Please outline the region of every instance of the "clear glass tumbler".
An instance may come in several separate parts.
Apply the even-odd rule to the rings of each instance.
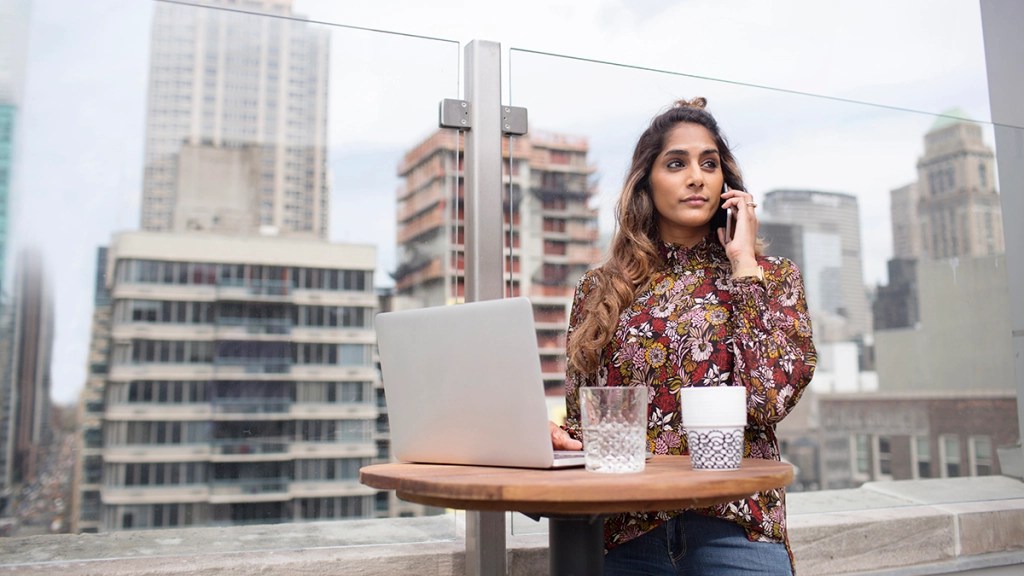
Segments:
[[[586,470],[603,473],[631,473],[644,471],[647,442],[647,420],[648,390],[646,386],[610,387],[581,387],[580,398],[585,458]]]

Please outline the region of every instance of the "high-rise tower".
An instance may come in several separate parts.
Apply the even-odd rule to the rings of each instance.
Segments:
[[[920,196],[917,182],[913,182],[890,191],[890,203],[891,225],[893,240],[893,259],[915,259],[921,257],[921,245],[920,222],[918,214],[918,204]]]
[[[997,191],[993,150],[983,142],[981,125],[973,122],[953,119],[949,116],[964,116],[961,112],[953,111],[946,116],[940,117],[925,136],[925,153],[918,161],[918,196],[917,211],[920,224],[920,240],[922,256],[933,259],[970,256],[986,256],[1004,253],[1004,245],[1000,203]]]
[[[280,234],[326,239],[328,235],[328,186],[326,168],[326,146],[329,33],[293,15],[290,0],[206,0],[210,8],[156,3],[152,27],[144,183],[141,218],[144,231],[203,231],[248,235],[270,230]],[[263,14],[245,14],[245,9]]]
[[[4,352],[10,355],[4,376],[10,383],[9,394],[3,406],[5,413],[0,415],[0,422],[7,428],[0,437],[3,442],[0,446],[6,453],[0,460],[0,487],[31,483],[39,477],[46,449],[51,439],[50,366],[53,358],[54,320],[52,285],[44,271],[43,258],[37,249],[27,247],[18,254],[14,284],[10,331],[11,344]]]
[[[895,329],[915,326],[919,322],[918,277],[919,269],[925,261],[952,258],[958,261],[1002,254],[1004,247],[1000,201],[995,188],[996,180],[993,151],[983,140],[981,127],[977,123],[955,119],[967,117],[962,111],[954,109],[938,119],[924,136],[925,154],[917,162],[919,180],[890,191],[890,208],[893,239],[893,259],[889,261],[889,285],[879,287],[874,305],[875,329]]]
[[[871,332],[871,315],[863,280],[858,204],[855,196],[848,194],[808,190],[772,190],[765,195],[766,220],[801,226],[803,261],[797,263],[803,272],[809,309],[815,320],[816,334],[823,342],[857,340]]]
[[[6,0],[0,3],[0,288],[7,279],[6,256],[10,231],[12,207],[11,203],[16,155],[15,139],[24,86],[28,39],[29,0]]]

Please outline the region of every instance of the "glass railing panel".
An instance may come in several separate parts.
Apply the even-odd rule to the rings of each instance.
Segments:
[[[385,407],[376,403],[381,384],[374,348],[373,316],[396,300],[404,253],[432,255],[439,232],[403,234],[395,223],[427,213],[454,191],[454,172],[425,184],[434,196],[413,207],[403,192],[409,153],[422,143],[455,140],[457,135],[438,132],[437,102],[460,95],[460,47],[456,41],[357,28],[317,20],[300,2],[122,2],[107,15],[102,40],[58,43],[52,14],[43,10],[37,46],[48,47],[19,107],[18,186],[10,195],[18,217],[7,221],[12,249],[4,280],[4,366],[10,364],[10,344],[29,340],[31,354],[51,370],[35,375],[64,415],[30,443],[53,451],[32,469],[22,460],[3,464],[16,475],[7,510],[13,514],[11,535],[349,520],[446,514],[358,484],[359,467],[391,459]],[[436,523],[388,535],[396,542],[453,539],[457,531],[453,514]],[[115,73],[67,75],[82,64],[74,47],[96,41]],[[69,478],[57,498],[39,486],[47,478]],[[430,262],[449,265],[439,253]]]
[[[0,131],[18,129],[17,187],[11,189],[11,255],[3,270],[5,348],[22,339],[14,331],[17,314],[32,305],[49,315],[37,348],[53,346],[52,389],[55,404],[84,406],[73,429],[83,440],[62,444],[60,477],[82,476],[81,498],[64,486],[58,498],[29,482],[24,488],[70,510],[57,525],[46,505],[3,532],[103,531],[177,525],[218,526],[430,513],[379,491],[342,501],[315,478],[353,479],[360,464],[390,459],[383,392],[368,333],[376,311],[460,302],[464,277],[459,136],[436,127],[438,101],[461,96],[457,42],[331,24],[340,4],[270,2],[261,15],[173,2],[120,1],[104,18],[101,39],[61,42],[68,30],[41,9],[36,46],[46,46],[16,107],[0,102]],[[874,38],[848,61],[821,63],[812,40],[746,12],[737,33],[752,45],[769,46],[740,74],[711,58],[681,67],[678,48],[655,49],[672,39],[651,23],[687,21],[666,5],[651,14],[606,13],[649,26],[643,55],[618,61],[625,45],[607,36],[576,45],[597,62],[514,48],[507,103],[528,108],[531,132],[507,145],[511,293],[532,297],[552,418],[560,419],[567,297],[576,278],[601,259],[612,228],[611,210],[636,136],[652,115],[678,97],[706,96],[736,151],[753,194],[807,190],[856,198],[859,276],[873,326],[850,333],[855,313],[833,301],[836,269],[844,269],[847,247],[823,219],[786,215],[791,249],[815,254],[804,266],[819,344],[819,371],[796,411],[778,428],[784,455],[801,470],[791,490],[834,489],[889,478],[969,477],[1004,472],[1004,448],[1018,441],[1005,366],[1011,354],[995,336],[1003,330],[993,313],[1007,297],[999,255],[916,258],[914,263],[897,261],[894,205],[910,182],[948,192],[949,167],[927,154],[926,135],[961,123],[981,129],[975,154],[990,154],[992,141],[975,9],[947,5],[927,27],[948,53],[915,54],[904,23],[923,13],[912,7],[871,22]],[[104,503],[97,486],[128,486],[124,476],[160,475],[165,484],[192,486],[235,466],[259,464],[262,452],[301,468],[300,497],[236,508],[134,502]],[[246,339],[276,354],[243,362],[204,362],[214,343]],[[147,437],[182,440],[159,446],[162,469],[134,461],[140,421]],[[953,181],[995,182],[997,171],[954,167]],[[514,210],[530,194],[544,216],[534,229]],[[259,409],[231,402],[247,389],[269,390]],[[528,139],[546,146],[547,166],[529,169]],[[111,73],[78,75],[83,59],[113,62]],[[396,540],[452,539],[455,521],[439,533],[397,534]],[[234,439],[218,437],[204,422],[245,424]],[[826,68],[845,83],[820,92],[813,81]],[[268,467],[246,481],[299,478]],[[290,448],[301,440],[317,457],[292,457]],[[894,87],[880,98],[865,94],[872,84]],[[941,62],[945,75],[927,74],[932,60]],[[275,353],[280,342],[289,342],[287,361]],[[984,241],[999,244],[993,220]],[[765,200],[763,232],[772,229]]]
[[[816,372],[797,404],[777,428],[781,456],[797,468],[790,492],[852,489],[874,481],[992,476],[1002,474],[1001,450],[1019,451],[1016,385],[1013,376],[1003,224],[1011,220],[1001,213],[999,185],[993,131],[983,89],[968,94],[950,87],[929,97],[937,110],[909,109],[899,98],[861,101],[809,94],[804,85],[764,87],[733,77],[705,77],[678,65],[640,67],[514,48],[510,52],[509,104],[529,110],[530,132],[519,143],[540,142],[529,150],[531,181],[523,183],[522,197],[549,200],[542,227],[521,230],[523,244],[544,245],[543,265],[522,263],[524,283],[536,290],[546,278],[571,288],[587,268],[604,263],[615,227],[614,207],[626,176],[636,140],[652,119],[678,99],[705,98],[738,161],[746,188],[758,203],[759,235],[767,241],[766,255],[791,259],[801,269],[817,355]],[[549,388],[553,417],[565,410],[558,383]],[[998,490],[949,495],[960,499],[999,498]],[[886,499],[885,505],[911,505],[912,497]],[[516,522],[516,531],[533,531],[533,523]],[[565,334],[552,327],[552,341]]]

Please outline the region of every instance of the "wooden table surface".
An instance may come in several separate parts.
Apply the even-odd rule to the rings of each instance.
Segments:
[[[548,470],[452,465],[395,463],[372,465],[360,469],[360,481],[369,487],[396,491],[399,498],[416,503],[465,510],[561,514],[601,514],[640,511],[670,510],[703,506],[742,499],[758,491],[787,485],[793,479],[793,468],[790,464],[760,459],[743,459],[740,470],[724,471],[693,471],[689,456],[656,456],[647,462],[644,472],[631,474],[609,474],[590,472],[582,468]]]

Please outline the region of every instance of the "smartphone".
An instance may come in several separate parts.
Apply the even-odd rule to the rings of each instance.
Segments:
[[[721,203],[725,200],[720,198],[720,205],[718,210],[713,217],[711,224],[713,229],[725,227],[725,237],[727,243],[732,239],[732,219],[728,213],[728,210],[721,207]],[[723,194],[729,190],[728,184],[723,184]]]

